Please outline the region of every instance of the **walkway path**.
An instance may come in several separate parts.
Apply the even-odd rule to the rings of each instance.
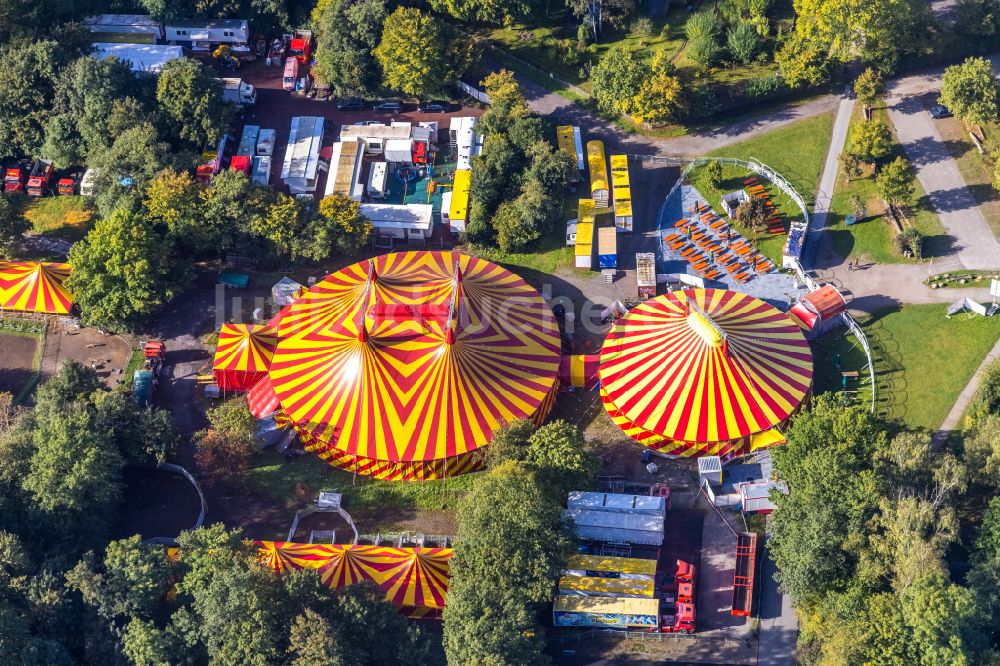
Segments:
[[[848,88],[839,103],[832,132],[830,145],[814,203],[803,259],[804,266],[813,266],[819,249],[836,185],[840,156],[845,146],[851,119],[855,103],[855,99]]]
[[[916,95],[901,96],[895,95],[887,98],[889,118],[895,126],[898,139],[907,157],[916,169],[917,178],[927,193],[950,239],[954,253],[965,267],[971,269],[988,269],[1000,266],[1000,244],[990,229],[974,197],[967,187],[954,159],[950,155],[920,97]]]
[[[1000,359],[1000,338],[998,340],[961,393],[939,429],[934,436],[935,442],[943,442],[951,432],[958,428],[959,422],[978,389],[988,365]]]

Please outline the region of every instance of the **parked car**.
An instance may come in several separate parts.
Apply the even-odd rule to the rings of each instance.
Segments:
[[[937,119],[951,117],[952,113],[943,105],[937,104],[931,108],[929,112],[932,118]]]
[[[338,110],[358,110],[366,108],[366,104],[361,98],[353,97],[346,98],[342,98],[335,103]]]
[[[395,99],[386,99],[374,104],[373,109],[377,111],[382,111],[399,112],[403,110],[403,104],[401,100]]]
[[[418,106],[418,111],[421,113],[445,113],[449,111],[451,107],[450,101],[445,100],[428,100],[430,101],[421,102]]]

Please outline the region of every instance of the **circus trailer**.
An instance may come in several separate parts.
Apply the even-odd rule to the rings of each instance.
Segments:
[[[560,594],[553,601],[553,625],[559,627],[587,627],[656,630],[660,620],[660,602],[657,598],[591,597]]]
[[[245,125],[242,131],[240,140],[237,148],[236,155],[241,156],[253,156],[256,152],[256,147],[260,131],[260,127],[256,125]]]
[[[651,579],[628,579],[616,577],[562,575],[559,581],[558,588],[560,595],[566,595],[590,597],[612,597],[651,598],[655,596],[655,582]]]
[[[664,519],[662,515],[658,515],[590,510],[578,508],[570,508],[564,511],[564,516],[572,520],[577,537],[585,540],[608,543],[624,543],[640,545],[661,546],[664,538]]]
[[[661,496],[635,495],[612,493],[577,491],[569,491],[566,507],[572,509],[576,508],[591,511],[602,511],[618,513],[629,513],[644,514],[665,517],[667,508],[665,497]]]
[[[249,44],[250,36],[248,21],[239,19],[199,19],[178,21],[165,25],[165,39],[170,43],[188,47],[195,51],[208,51],[215,45],[225,44],[235,53],[249,54],[250,50]]]
[[[608,272],[613,276],[617,268],[617,232],[615,227],[602,227],[598,229],[598,246],[597,250],[599,266],[603,273]]]
[[[252,158],[247,155],[236,155],[231,158],[229,170],[233,171],[237,171],[249,176],[252,168]]]
[[[323,137],[324,118],[315,116],[296,116],[292,120],[288,143],[282,166],[281,177],[292,194],[312,194],[317,190],[319,171],[326,170],[326,166],[321,164],[319,154]]]
[[[260,130],[258,137],[256,148],[256,155],[269,157],[273,155],[274,147],[276,140],[276,129],[266,128]]]
[[[655,254],[651,253],[636,253],[636,260],[638,296],[642,301],[656,296],[656,263]]]
[[[94,40],[100,42],[113,42],[144,43],[155,44],[164,37],[162,24],[148,15],[122,14],[101,14],[84,19],[84,24]]]
[[[383,161],[376,161],[371,164],[366,189],[367,195],[372,198],[381,199],[385,198],[386,194],[387,162]]]
[[[731,615],[747,617],[751,615],[756,565],[757,541],[758,535],[753,532],[742,532],[738,536],[731,608]]]
[[[265,186],[269,185],[271,169],[271,156],[254,156],[252,159],[252,165],[251,178],[254,183],[261,186]]]

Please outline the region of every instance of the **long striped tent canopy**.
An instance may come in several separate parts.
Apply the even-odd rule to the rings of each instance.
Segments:
[[[325,585],[335,589],[367,580],[373,581],[384,593],[387,600],[407,614],[423,616],[444,609],[448,589],[450,560],[454,552],[451,548],[395,548],[365,545],[315,544],[264,541],[257,541],[261,560],[277,573],[303,569],[316,570]]]
[[[494,263],[456,252],[417,251],[384,255],[346,267],[313,286],[275,317],[279,338],[268,372],[282,409],[313,450],[327,458],[398,463],[416,478],[430,478],[416,469],[423,462],[455,460],[488,444],[495,429],[505,422],[541,416],[550,407],[562,350],[556,320],[538,292],[521,278]]]
[[[757,298],[731,291],[712,289],[691,289],[663,295],[634,308],[613,327],[602,349],[600,369],[603,402],[612,419],[632,437],[664,452],[695,456],[747,452],[759,434],[780,426],[800,407],[812,388],[812,351],[801,332],[786,314]]]
[[[14,262],[0,262],[0,309],[51,314],[68,314],[72,307],[74,299],[62,284],[71,272],[71,265],[64,263]]]
[[[223,390],[248,390],[266,375],[277,341],[276,331],[273,327],[261,325],[231,324],[224,324],[220,329],[213,367],[216,382]]]

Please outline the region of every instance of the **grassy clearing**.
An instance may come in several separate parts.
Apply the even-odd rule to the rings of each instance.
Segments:
[[[773,168],[788,180],[811,207],[828,149],[833,122],[833,114],[824,114],[791,124],[742,142],[709,153],[708,157],[731,157],[745,160],[756,159]],[[710,186],[705,167],[693,169],[689,177],[690,183],[700,191],[717,210],[721,210],[720,201],[722,194],[742,188],[742,181],[749,175],[746,170],[724,164],[722,185],[718,189]],[[786,235],[762,237],[754,243],[760,252],[779,265]],[[785,219],[801,219],[801,213],[797,205],[785,196],[773,185],[768,184],[768,191]],[[748,237],[753,238],[753,233],[747,233]]]
[[[960,315],[947,319],[945,305],[927,305],[911,305],[880,311],[859,322],[871,345],[875,359],[877,391],[877,409],[886,416],[898,419],[911,428],[938,429],[959,395],[1000,335],[1000,319]],[[853,345],[853,339],[842,336],[819,342],[816,354],[816,387],[818,392],[841,389],[840,371],[835,364],[838,353],[843,370],[861,370],[866,362],[861,348]],[[864,390],[857,396],[860,401],[870,400],[870,394]]]
[[[979,205],[980,210],[994,234],[1000,238],[1000,197],[992,185],[994,170],[994,162],[991,157],[1000,147],[1000,123],[992,122],[986,124],[982,127],[986,137],[984,144],[985,154],[980,154],[961,121],[953,117],[934,121],[946,147],[956,162],[958,168],[967,186]]]
[[[92,225],[93,213],[85,196],[61,196],[43,197],[32,200],[27,206],[24,215],[31,223],[33,228],[37,233],[54,235],[70,241],[80,240],[90,229]]]
[[[123,372],[122,383],[125,387],[130,388],[133,381],[135,371],[143,367],[145,358],[143,349],[133,350],[128,362]]]
[[[303,507],[307,498],[314,498],[319,492],[328,490],[343,493],[345,508],[351,512],[362,510],[367,513],[400,509],[452,511],[456,509],[458,500],[472,488],[478,478],[478,474],[468,474],[449,479],[423,482],[405,482],[383,481],[334,469],[314,455],[305,455],[289,462],[271,449],[256,455],[245,483],[248,487],[282,502],[289,511]]]
[[[874,171],[867,166],[862,178],[849,179],[843,169],[839,169],[836,188],[832,201],[828,228],[833,246],[838,255],[843,258],[863,259],[880,263],[919,263],[919,260],[905,258],[895,252],[892,245],[896,229],[886,216],[884,202],[876,191]],[[924,256],[929,257],[939,256],[946,251],[944,230],[920,182],[915,179],[915,203],[903,211],[913,225],[924,237]],[[864,204],[869,217],[849,227],[845,225],[845,218],[853,212],[852,197],[857,196]],[[886,123],[894,133],[894,128],[884,108],[874,109],[873,117]],[[851,126],[863,121],[863,108],[856,104]],[[897,142],[887,162],[902,154],[901,148]],[[845,152],[850,151],[851,145],[849,132]]]

